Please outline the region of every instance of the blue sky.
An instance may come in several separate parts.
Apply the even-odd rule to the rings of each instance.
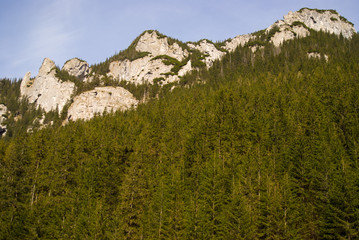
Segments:
[[[126,49],[135,38],[145,30],[150,29],[156,29],[164,34],[178,39],[182,41],[195,41],[205,38],[215,41],[219,41],[239,35],[253,32],[267,27],[290,11],[296,11],[303,7],[326,9],[335,9],[355,25],[358,32],[359,28],[359,0],[219,0],[159,0],[155,1],[133,0],[0,0],[0,78],[22,78],[28,70],[35,77],[44,58],[49,56],[60,68],[66,60],[76,57],[86,60],[90,64],[99,63],[121,50]]]

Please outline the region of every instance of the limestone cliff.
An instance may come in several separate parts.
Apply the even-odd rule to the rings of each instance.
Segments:
[[[64,64],[61,72],[77,78],[71,82],[57,77],[55,64],[49,59],[45,59],[35,79],[30,78],[31,74],[27,73],[22,81],[20,90],[22,97],[27,97],[30,102],[34,102],[47,112],[58,108],[59,113],[70,99],[74,103],[70,106],[68,118],[72,120],[92,118],[96,114],[101,114],[106,111],[124,110],[137,105],[137,100],[128,92],[122,88],[104,87],[98,87],[113,81],[126,81],[137,85],[146,83],[163,85],[179,81],[181,77],[202,65],[201,61],[209,68],[213,66],[214,62],[224,57],[228,52],[232,52],[239,46],[250,48],[253,53],[262,50],[268,41],[279,47],[285,41],[300,37],[307,37],[312,30],[319,31],[324,31],[349,38],[356,32],[352,24],[333,10],[320,10],[304,8],[295,12],[289,12],[283,19],[276,22],[266,29],[252,34],[239,35],[233,38],[217,44],[207,40],[201,40],[195,43],[191,42],[184,43],[163,35],[156,31],[146,31],[138,37],[128,49],[103,63],[102,68],[90,67],[87,62],[76,58],[71,59]],[[96,79],[95,89],[81,94],[71,99],[76,90],[74,82],[80,85],[89,83],[92,79]],[[328,55],[310,52],[307,58],[323,58],[328,61]]]
[[[157,32],[155,31],[146,31],[141,37],[138,42],[135,48],[138,52],[148,52],[153,56],[166,55],[175,58],[180,61],[181,61],[188,56],[188,51],[179,46],[176,42],[171,45],[168,41],[168,38],[166,37],[159,36]]]
[[[7,108],[4,104],[0,104],[0,137],[6,133],[6,127],[5,122],[7,118],[8,113],[8,109]]]
[[[271,42],[276,46],[279,46],[284,41],[292,39],[296,37],[304,37],[310,34],[308,29],[312,29],[316,31],[322,31],[338,35],[342,34],[346,38],[350,38],[356,31],[352,23],[351,23],[341,16],[334,10],[321,10],[304,8],[300,10],[295,12],[290,12],[284,16],[283,20],[278,21],[266,29],[266,33],[274,32],[274,34],[271,38]]]
[[[138,102],[133,96],[130,92],[123,88],[119,87],[97,87],[93,90],[82,93],[74,98],[73,102],[68,110],[68,115],[67,119],[73,121],[80,119],[87,120],[93,118],[96,114],[100,115],[106,112],[116,111],[121,110],[123,111],[137,106]]]
[[[159,78],[164,78],[164,73],[170,72],[173,66],[171,65],[167,65],[163,64],[162,59],[152,60],[153,57],[145,56],[147,57],[140,58],[133,61],[128,60],[111,62],[109,68],[110,71],[108,75],[111,76],[120,81],[124,80],[132,83],[139,84],[148,83],[152,84],[154,79]],[[166,77],[166,82],[172,82],[178,79],[177,77],[171,76]]]
[[[68,60],[64,65],[62,69],[63,70],[67,71],[69,74],[83,80],[84,79],[87,77],[90,71],[89,64],[85,61],[81,60],[78,58],[74,58],[69,60]]]
[[[233,51],[239,46],[243,46],[252,39],[253,39],[256,37],[251,34],[247,34],[243,35],[239,35],[233,38],[225,42],[224,50],[225,49],[229,51]]]
[[[36,103],[36,105],[41,107],[47,112],[54,110],[57,108],[60,114],[67,101],[71,99],[71,95],[74,93],[75,87],[75,83],[67,81],[63,82],[55,76],[56,74],[56,68],[55,64],[51,59],[45,58],[40,68],[37,76],[33,79],[30,78],[30,72],[26,73],[21,83],[20,90],[21,97],[27,97],[30,103]]]
[[[217,60],[221,59],[226,53],[222,50],[218,49],[215,45],[207,40],[201,40],[200,42],[195,44],[191,43],[188,44],[188,45],[191,49],[195,49],[200,51],[200,52],[204,54],[205,58],[205,60],[204,61],[207,67],[208,68],[212,66],[214,61]]]
[[[139,52],[144,52],[148,53],[146,57],[139,58],[132,61],[126,59],[122,61],[114,61],[110,63],[108,76],[112,77],[122,82],[122,80],[137,84],[149,83],[152,84],[155,79],[163,79],[163,84],[178,81],[180,75],[171,73],[171,69],[175,66],[172,64],[165,64],[161,58],[155,58],[159,56],[167,56],[176,59],[179,63],[189,56],[188,50],[183,48],[176,42],[169,44],[168,38],[161,36],[155,31],[146,31],[140,38],[136,44],[135,49]],[[182,75],[190,69],[184,67],[180,69]]]

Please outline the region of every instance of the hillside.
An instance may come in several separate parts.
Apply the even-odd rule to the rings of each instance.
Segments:
[[[146,31],[137,37],[127,49],[116,54],[101,63],[90,66],[86,61],[76,58],[68,60],[61,69],[50,59],[45,58],[37,76],[31,79],[31,73],[26,73],[21,82],[20,93],[16,100],[27,100],[33,107],[28,104],[4,115],[8,123],[2,125],[3,135],[7,130],[9,135],[16,134],[17,129],[24,128],[31,131],[53,124],[57,125],[64,124],[75,119],[88,119],[92,116],[106,112],[129,109],[137,106],[137,102],[144,103],[150,99],[157,96],[160,91],[186,85],[183,81],[186,74],[206,68],[211,68],[214,62],[220,60],[240,46],[249,48],[254,53],[258,51],[263,53],[266,46],[273,45],[278,48],[286,41],[309,36],[312,31],[323,31],[350,39],[356,32],[353,24],[333,10],[322,10],[304,8],[295,12],[290,12],[280,20],[265,29],[252,34],[240,35],[222,42],[214,43],[206,39],[195,42],[184,43],[153,30]],[[119,103],[107,105],[107,102],[115,96],[119,88],[123,88],[120,102],[115,99],[109,101]],[[106,87],[107,96],[102,94],[94,97],[91,91],[102,87]],[[26,114],[29,118],[26,123],[15,123]],[[308,52],[309,56],[319,56],[317,51]],[[3,101],[6,108],[8,99],[4,94]],[[38,112],[23,111],[30,107]],[[77,110],[68,113],[69,108]],[[93,107],[92,103],[102,108]],[[133,102],[132,105],[120,103],[125,103]]]
[[[265,30],[231,39],[221,43],[213,43],[208,40],[185,44],[161,35],[155,31],[145,31],[128,49],[95,66],[91,66],[79,59],[69,61],[61,70],[50,60],[45,60],[36,78],[13,82],[4,79],[1,83],[7,91],[1,94],[3,121],[9,126],[4,139],[0,139],[0,239],[11,239],[204,239],[355,239],[359,237],[359,167],[358,163],[359,115],[359,38],[349,21],[341,17],[334,11],[302,9],[285,17]],[[149,58],[147,67],[157,61],[162,67],[171,66],[171,73],[156,81],[148,76],[146,82],[130,74],[121,80],[113,69],[119,69]],[[50,112],[37,106],[51,89],[41,92],[41,79],[51,79],[59,89],[74,89],[67,102],[59,111],[59,105],[48,105]],[[337,19],[321,26],[341,24],[343,32],[319,31],[309,24],[308,11],[330,19],[336,13]],[[78,99],[85,109],[101,109],[86,116],[86,121],[68,119]],[[103,105],[97,105],[96,98],[103,99],[115,106],[114,99],[133,99],[122,111],[112,112]],[[152,35],[166,46],[158,48],[137,44]],[[37,94],[35,99],[20,97],[28,85]],[[182,76],[178,73],[190,62],[199,64]],[[107,93],[115,88],[120,92]],[[60,126],[65,119],[69,120],[64,126]],[[34,133],[27,133],[30,125]],[[142,53],[135,49],[141,45]]]

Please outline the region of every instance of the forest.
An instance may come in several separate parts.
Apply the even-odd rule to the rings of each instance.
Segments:
[[[183,77],[178,85],[171,91],[165,87],[156,87],[158,95],[136,109],[98,116],[89,121],[75,121],[63,126],[55,124],[41,130],[26,132],[25,114],[11,136],[0,139],[0,239],[359,239],[359,37],[356,33],[351,40],[326,33],[312,31],[309,37],[287,41],[279,49],[269,44],[254,53],[247,46],[239,47],[208,69],[202,68]],[[1,92],[2,96],[17,96],[19,81],[2,80],[8,85],[8,93]],[[308,52],[326,54],[329,58],[308,58]],[[14,108],[32,106],[12,98]]]

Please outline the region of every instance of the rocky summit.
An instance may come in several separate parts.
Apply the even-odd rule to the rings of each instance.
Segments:
[[[64,106],[70,99],[75,89],[75,83],[67,81],[63,81],[56,77],[56,65],[51,59],[45,58],[40,68],[37,76],[33,79],[30,78],[31,74],[30,72],[26,73],[21,83],[20,92],[22,97],[27,97],[30,103],[35,103],[42,108],[47,112],[58,109],[58,111],[60,114]]]
[[[182,48],[177,42],[170,44],[167,37],[160,36],[156,31],[146,31],[139,39],[135,46],[135,50],[141,53],[145,53],[146,56],[131,61],[127,59],[120,61],[114,61],[110,63],[109,70],[107,76],[111,77],[119,81],[125,80],[137,84],[150,83],[152,84],[155,79],[163,78],[163,82],[164,84],[176,81],[182,76],[190,70],[191,61],[187,61],[177,74],[168,74],[164,76],[165,73],[171,73],[171,69],[173,68],[173,64],[164,64],[163,60],[166,56],[174,60],[174,63],[182,61],[189,56],[189,50]]]
[[[271,44],[280,49],[282,42],[298,38],[302,38],[310,35],[311,31],[322,31],[337,35],[341,35],[345,38],[350,38],[357,32],[352,24],[334,10],[323,10],[304,8],[295,12],[290,12],[280,20],[271,25],[267,29],[251,34],[240,35],[220,43],[215,43],[205,39],[195,42],[184,43],[166,36],[154,30],[146,31],[137,38],[128,49],[93,67],[83,60],[76,58],[68,60],[61,69],[62,74],[67,73],[67,77],[63,78],[58,74],[60,71],[52,60],[45,58],[37,76],[31,79],[31,73],[26,73],[22,81],[20,90],[22,98],[28,98],[29,102],[35,104],[46,112],[57,109],[60,114],[65,105],[73,102],[68,111],[68,120],[91,119],[96,114],[101,114],[105,112],[127,109],[131,107],[136,107],[139,99],[135,99],[133,95],[121,88],[102,87],[110,82],[117,83],[133,84],[137,86],[146,84],[163,86],[172,83],[177,83],[189,72],[198,69],[202,65],[209,69],[215,61],[219,60],[229,52],[233,52],[238,46],[247,47],[253,52],[261,51],[265,44]],[[85,83],[91,84],[96,88],[89,91],[77,91],[78,87]],[[313,53],[308,53],[308,58],[318,58],[322,56],[327,62],[330,57],[325,54]]]
[[[270,40],[275,46],[278,46],[285,41],[292,39],[296,37],[304,37],[310,34],[309,29],[317,31],[322,31],[327,32],[332,34],[341,35],[346,38],[351,38],[356,31],[353,24],[340,15],[334,10],[322,10],[304,8],[300,10],[295,12],[290,12],[284,16],[283,20],[279,20],[266,29],[267,34],[272,31],[274,34]]]
[[[77,58],[75,58],[68,60],[64,65],[62,69],[62,70],[66,71],[71,75],[73,76],[84,80],[88,75],[90,71],[89,64],[85,61],[81,60]]]

